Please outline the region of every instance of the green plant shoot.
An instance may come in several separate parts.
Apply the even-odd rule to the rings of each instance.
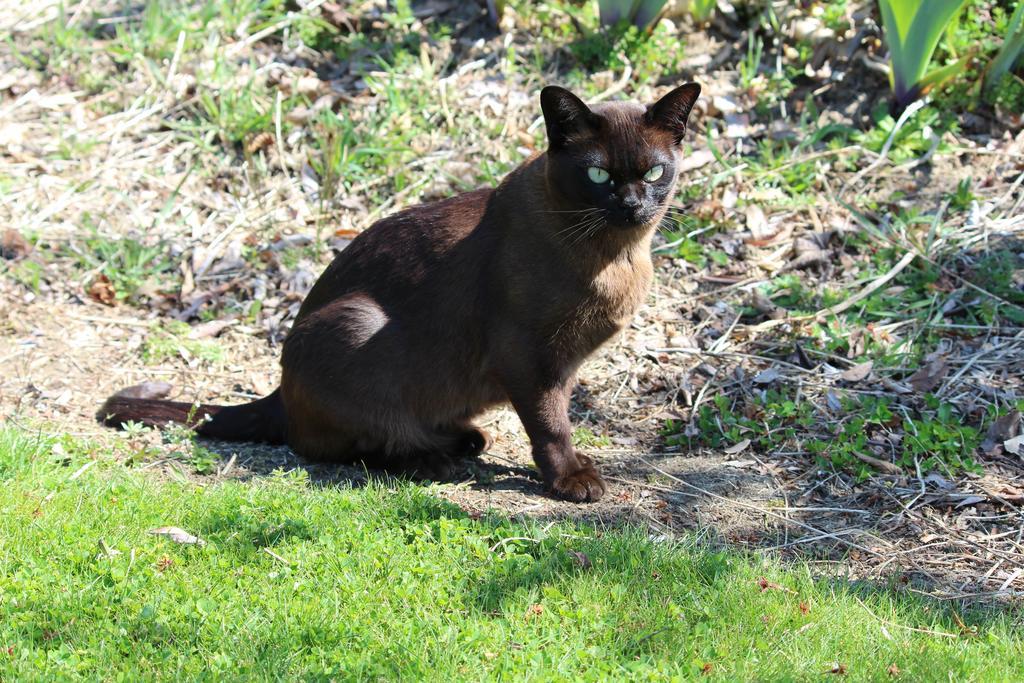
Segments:
[[[991,62],[986,72],[984,84],[986,90],[990,90],[998,85],[1006,74],[1024,57],[1024,2],[1018,2],[1016,9],[1010,20],[1009,27],[1002,46],[995,58]]]
[[[628,21],[639,28],[644,29],[648,28],[654,24],[667,0],[598,0],[600,19],[602,26],[613,26],[624,20]]]
[[[700,23],[707,22],[710,18],[717,6],[717,0],[689,0],[687,7],[690,14],[695,22]]]
[[[894,93],[894,110],[898,113],[932,87],[963,71],[967,64],[969,55],[963,57],[952,64],[929,71],[928,67],[937,45],[947,26],[966,4],[966,0],[879,0],[886,42],[889,48],[891,65],[890,80]]]

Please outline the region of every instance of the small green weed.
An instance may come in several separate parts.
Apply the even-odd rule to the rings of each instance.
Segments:
[[[714,448],[727,447],[748,439],[762,450],[772,449],[797,436],[796,427],[808,428],[814,424],[813,407],[806,401],[796,402],[784,392],[772,389],[749,397],[742,406],[734,404],[732,398],[721,394],[714,397],[710,403],[701,406],[696,422],[697,433],[688,436],[683,425],[677,420],[668,420],[662,431],[668,445],[703,445]]]
[[[1003,300],[1006,304],[987,299],[978,306],[976,318],[973,311],[965,311],[965,317],[969,317],[979,323],[990,325],[996,323],[999,317],[1017,325],[1024,325],[1024,289],[1020,284],[1020,275],[1024,270],[1024,259],[1021,254],[1008,249],[996,249],[982,256],[966,275],[970,281]]]
[[[609,69],[619,71],[629,65],[633,70],[633,77],[638,82],[654,80],[663,72],[673,72],[679,69],[684,51],[678,35],[673,33],[663,24],[656,25],[651,32],[621,22],[618,26],[588,32],[586,36],[570,44],[569,48],[582,69],[589,71]]]
[[[45,271],[43,266],[39,263],[32,260],[24,259],[10,264],[4,263],[0,264],[0,272],[11,278],[35,294],[39,293]]]
[[[760,68],[763,51],[763,39],[753,31],[749,31],[747,37],[747,49],[744,58],[739,62],[740,84],[745,89],[750,89],[753,85],[758,76]]]
[[[912,472],[940,470],[948,474],[963,471],[979,472],[979,468],[971,456],[981,442],[981,428],[964,425],[964,418],[949,404],[928,395],[921,410],[915,413],[902,408],[904,418],[899,416],[890,398],[856,395],[842,399],[839,416],[823,414],[807,400],[796,400],[786,391],[772,389],[755,393],[740,404],[722,394],[701,407],[695,423],[696,432],[677,420],[667,420],[662,431],[668,445],[703,446],[714,448],[730,447],[747,439],[756,450],[765,452],[784,447],[801,448],[818,459],[821,466],[853,471],[862,481],[875,471],[859,455],[882,459],[894,456],[895,464]],[[828,434],[820,432],[822,424],[836,424]]]
[[[908,468],[913,467],[919,461],[922,471],[931,471],[935,469],[943,469],[948,473],[966,470],[981,474],[981,468],[970,456],[975,452],[982,439],[979,429],[964,424],[963,417],[956,413],[953,406],[932,396],[926,396],[926,408],[918,418],[906,417],[902,420],[903,434],[902,456],[898,464]]]
[[[197,474],[209,474],[215,472],[220,459],[219,455],[196,442],[196,433],[191,429],[182,425],[173,425],[164,429],[162,433],[166,443],[172,447],[167,452],[179,454],[179,459],[192,467]],[[191,414],[188,421],[191,422],[193,417]]]
[[[190,338],[191,327],[185,322],[169,320],[160,323],[152,328],[142,346],[142,358],[148,364],[161,363],[180,356],[188,361],[194,358],[209,363],[218,363],[224,360],[224,349],[213,340],[194,339]]]
[[[972,203],[978,199],[977,195],[972,192],[972,178],[965,178],[959,182],[955,191],[946,195],[946,198],[949,203],[949,208],[954,211],[965,211],[969,209]]]
[[[687,236],[688,232],[667,231],[664,235],[668,243],[659,249],[662,253],[667,253],[703,268],[707,263],[707,257],[704,246],[694,238]]]
[[[579,448],[588,449],[608,448],[612,446],[612,440],[606,435],[596,433],[586,426],[580,426],[575,429],[572,437],[573,445]]]
[[[119,300],[133,302],[170,286],[175,268],[164,243],[147,244],[136,237],[112,238],[101,236],[93,230],[92,235],[78,243],[72,242],[63,253],[77,260],[80,268],[101,273],[109,279]],[[86,215],[83,220],[88,226],[92,220]]]
[[[888,158],[897,164],[919,158],[933,148],[941,152],[947,151],[948,146],[944,139],[945,132],[955,132],[958,128],[955,116],[950,112],[941,110],[931,105],[924,106],[912,116],[897,130],[895,126],[896,122],[889,113],[888,104],[880,101],[871,112],[875,125],[866,131],[853,134],[854,141],[872,151],[880,154],[888,143]]]

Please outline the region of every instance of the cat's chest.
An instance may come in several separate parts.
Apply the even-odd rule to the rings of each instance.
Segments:
[[[595,313],[620,327],[627,324],[646,296],[653,274],[653,269],[649,256],[645,256],[615,261],[609,264],[595,277],[585,304],[593,308]]]
[[[645,299],[652,279],[653,269],[649,256],[645,255],[635,258],[618,260],[608,264],[581,288],[579,301],[560,330],[561,342],[579,346],[578,351],[587,354],[629,323],[636,311]]]

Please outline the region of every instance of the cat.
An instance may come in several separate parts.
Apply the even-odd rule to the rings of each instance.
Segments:
[[[607,489],[591,458],[575,451],[568,409],[577,370],[584,360],[628,323],[646,296],[653,277],[650,241],[674,194],[687,120],[701,87],[690,82],[676,88],[648,107],[629,101],[588,105],[564,87],[546,86],[540,96],[549,149],[523,162],[494,189],[481,189],[402,211],[378,221],[361,234],[331,263],[309,292],[283,345],[281,386],[267,397],[240,406],[201,406],[114,394],[96,415],[106,425],[118,426],[129,420],[155,426],[188,422],[200,435],[223,439],[287,443],[300,457],[352,461],[440,480],[451,475],[455,457],[477,455],[490,447],[490,437],[471,422],[487,408],[511,402],[530,439],[533,457],[550,494],[573,502],[597,501]]]

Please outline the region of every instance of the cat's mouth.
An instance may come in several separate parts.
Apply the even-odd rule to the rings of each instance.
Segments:
[[[635,208],[631,208],[621,207],[611,212],[608,218],[608,222],[611,226],[626,229],[631,229],[641,227],[647,225],[653,221],[655,212],[641,207]]]

